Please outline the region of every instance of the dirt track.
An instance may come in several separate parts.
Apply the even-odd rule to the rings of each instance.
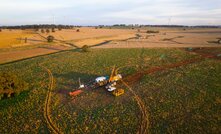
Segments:
[[[54,125],[50,117],[50,110],[51,94],[53,89],[54,83],[54,78],[50,70],[45,67],[40,65],[44,70],[46,70],[49,76],[49,87],[48,92],[46,98],[44,110],[44,116],[48,125],[49,128],[51,129],[53,133],[59,134],[61,133],[58,128]]]
[[[141,134],[149,134],[149,128],[148,130],[149,126],[149,114],[145,105],[141,98],[136,94],[133,90],[125,81],[121,80],[121,81],[128,89],[134,96],[135,100],[136,100],[142,114],[141,117],[141,122],[139,131],[136,133]]]

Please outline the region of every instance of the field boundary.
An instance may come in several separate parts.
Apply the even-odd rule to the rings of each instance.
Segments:
[[[44,116],[48,125],[48,126],[53,132],[54,133],[59,134],[61,133],[58,128],[54,125],[50,116],[50,108],[51,96],[52,92],[51,92],[54,86],[54,78],[52,72],[47,68],[41,65],[38,66],[42,67],[45,71],[46,70],[49,76],[49,88],[47,92],[46,100],[45,101],[44,112]]]

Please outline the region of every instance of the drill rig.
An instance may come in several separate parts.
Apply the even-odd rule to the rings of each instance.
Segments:
[[[79,78],[79,88],[77,90],[70,92],[69,93],[70,96],[76,96],[83,92],[83,89],[95,89],[103,87],[109,92],[113,95],[115,96],[119,96],[123,94],[124,94],[124,89],[120,89],[116,88],[117,82],[122,79],[122,75],[117,73],[115,65],[113,68],[110,76],[102,76],[98,77],[94,80],[91,82],[87,84],[82,84]]]

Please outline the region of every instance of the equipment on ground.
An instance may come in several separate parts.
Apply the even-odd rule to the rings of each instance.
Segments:
[[[115,96],[119,96],[123,94],[124,94],[124,89],[116,89],[118,90],[114,90],[112,94]]]
[[[69,95],[72,96],[76,96],[83,92],[82,90],[76,90],[72,92],[69,92]]]
[[[110,77],[108,76],[102,76],[98,77],[92,82],[88,84],[82,84],[79,77],[79,87],[78,89],[74,91],[69,93],[70,96],[76,96],[83,92],[81,89],[96,89],[100,87],[103,87],[109,92],[113,95],[115,96],[119,96],[123,94],[124,94],[124,89],[120,89],[116,88],[117,82],[122,79],[122,75],[121,74],[117,74],[115,66],[114,67],[112,70]]]

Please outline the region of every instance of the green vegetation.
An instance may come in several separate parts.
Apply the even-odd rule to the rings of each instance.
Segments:
[[[27,37],[26,36],[24,40],[26,40],[23,42],[27,43]]]
[[[50,32],[50,30],[48,29],[46,29],[46,33],[49,34]]]
[[[221,103],[221,91],[220,93],[221,85],[221,80],[220,76],[221,72],[221,64],[216,62],[212,60],[206,60],[199,63],[189,65],[178,68],[173,69],[166,71],[160,72],[150,75],[145,76],[139,84],[134,87],[149,107],[151,118],[150,117],[151,125],[151,133],[181,133],[194,133],[198,132],[203,133],[215,133],[220,132],[218,115],[221,110],[219,106]]]
[[[15,95],[18,95],[23,91],[27,89],[27,83],[25,82],[21,79],[16,76],[16,75],[11,72],[0,72],[0,100],[4,97],[11,97]]]
[[[89,46],[88,45],[84,45],[83,47],[82,45],[81,51],[84,52],[89,52]]]
[[[50,43],[54,41],[54,36],[50,35],[47,37],[48,44],[49,43]]]
[[[138,38],[142,37],[142,35],[138,34],[136,34],[137,39]]]
[[[60,27],[57,29],[60,31],[63,29]]]
[[[67,51],[22,61],[15,63],[3,65],[0,66],[0,72],[4,72],[12,69],[14,74],[19,74],[19,78],[29,83],[28,91],[22,92],[19,96],[8,99],[0,100],[0,125],[1,123],[0,133],[19,133],[23,132],[36,133],[49,133],[50,131],[47,126],[44,116],[44,107],[49,85],[49,78],[47,72],[39,66],[39,64],[44,66],[51,70],[55,80],[55,85],[51,93],[50,114],[52,122],[57,126],[59,130],[65,133],[129,133],[136,133],[139,128],[141,117],[141,112],[133,96],[122,83],[118,86],[125,89],[125,94],[119,97],[114,97],[104,89],[86,90],[82,94],[75,98],[71,98],[67,93],[78,87],[78,80],[80,76],[82,84],[88,82],[98,76],[110,74],[112,66],[125,67],[118,71],[122,74],[124,79],[142,69],[144,71],[156,66],[162,67],[162,66],[182,61],[188,59],[201,57],[199,55],[190,53],[179,49],[91,49],[90,53],[82,53],[76,50]],[[131,81],[126,81],[143,101],[149,113],[149,131],[152,133],[221,133],[220,127],[221,97],[221,63],[214,59],[205,59],[195,63],[184,66],[158,72],[151,74],[147,74],[135,83],[131,83]]]
[[[52,28],[51,31],[54,32],[55,32],[55,28]]]
[[[45,30],[43,29],[41,29],[41,33],[45,33]]]

